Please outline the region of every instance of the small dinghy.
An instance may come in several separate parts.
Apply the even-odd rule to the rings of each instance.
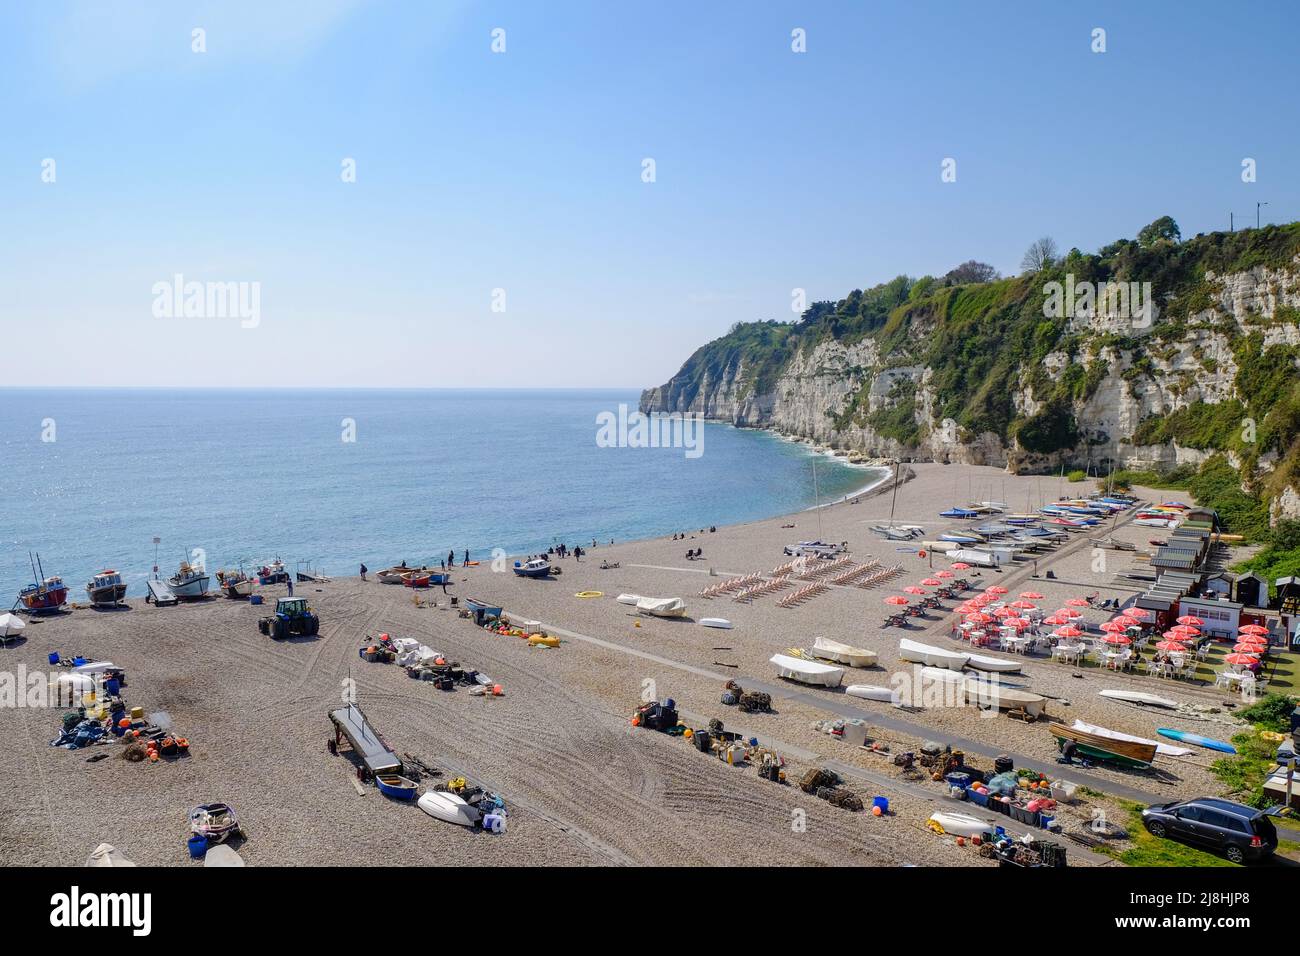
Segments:
[[[873,651],[845,644],[821,637],[817,637],[812,648],[812,652],[816,657],[859,668],[871,667],[877,663],[878,655]]]
[[[894,706],[901,706],[901,693],[896,689],[888,687],[858,684],[854,684],[845,687],[845,693],[849,695],[864,699],[890,703]]]
[[[1145,692],[1136,691],[1103,689],[1098,694],[1105,698],[1143,705],[1154,706],[1170,709],[1176,709],[1178,705],[1176,701]]]
[[[1016,689],[987,680],[976,678],[968,678],[965,685],[968,697],[976,705],[983,708],[996,708],[1001,710],[1022,709],[1030,717],[1037,718],[1042,714],[1046,704],[1046,698],[1034,693]]]
[[[837,687],[841,684],[844,672],[842,668],[780,654],[770,657],[770,663],[776,665],[780,677],[816,686]]]
[[[635,594],[625,593],[617,596],[616,601],[621,604],[632,606],[636,606],[641,599],[641,596]]]
[[[968,666],[979,671],[999,673],[1017,673],[1021,668],[1020,662],[1014,659],[1007,659],[975,654],[969,654]]]
[[[968,815],[959,813],[940,811],[929,816],[928,825],[941,833],[968,838],[972,838],[993,830],[993,825]]]
[[[1231,743],[1179,730],[1167,728],[1158,728],[1156,732],[1160,736],[1209,749],[1229,754],[1236,754],[1237,750]]]
[[[723,618],[701,618],[698,623],[703,626],[721,629],[731,629],[733,626],[732,622]]]
[[[970,660],[970,654],[950,651],[902,638],[899,645],[900,656],[903,660],[935,667],[942,667],[960,671]]]
[[[442,791],[429,791],[419,798],[417,805],[428,814],[440,820],[467,827],[476,827],[482,819],[481,812],[456,794]]]
[[[394,774],[380,774],[375,777],[376,785],[380,792],[391,798],[404,801],[409,801],[416,798],[418,790],[418,784],[413,780]]]

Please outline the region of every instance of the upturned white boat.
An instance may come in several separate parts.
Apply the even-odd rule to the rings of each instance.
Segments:
[[[1020,671],[1021,665],[1019,661],[976,654],[971,653],[969,657],[968,666],[978,671],[1001,673],[1013,673]]]
[[[839,687],[844,673],[843,668],[780,654],[770,657],[770,663],[777,666],[778,676],[811,685],[829,687]]]
[[[966,683],[966,692],[971,703],[984,708],[1010,709],[1021,708],[1030,716],[1035,718],[1041,715],[1046,705],[1046,698],[1040,695],[999,684],[997,682],[978,678],[967,678]]]
[[[440,791],[428,791],[418,799],[417,805],[428,814],[440,820],[468,827],[476,826],[481,820],[481,812],[456,794]]]
[[[816,657],[860,668],[875,666],[879,656],[873,651],[841,643],[822,637],[816,637],[812,649]]]
[[[960,671],[969,661],[971,654],[950,651],[902,638],[899,644],[900,655],[903,660],[935,667],[942,667]]]
[[[630,606],[636,606],[641,599],[640,595],[625,593],[617,596],[616,600],[618,603]]]
[[[731,621],[723,618],[701,618],[698,623],[703,626],[721,629],[730,629],[734,626]]]
[[[1178,757],[1190,755],[1194,752],[1190,749],[1176,746],[1158,741],[1114,731],[1076,719],[1073,725],[1074,729],[1097,736],[1117,740],[1150,745],[1154,745],[1158,754]]]
[[[1104,689],[1098,692],[1100,696],[1110,699],[1132,703],[1171,709],[1176,709],[1178,705],[1176,701],[1145,692],[1125,690]]]
[[[938,827],[943,833],[968,838],[974,837],[993,830],[993,825],[968,815],[959,813],[941,811],[931,815],[929,819],[930,824]]]
[[[865,699],[890,703],[895,706],[901,706],[901,692],[894,688],[870,685],[854,684],[845,687],[845,694]]]

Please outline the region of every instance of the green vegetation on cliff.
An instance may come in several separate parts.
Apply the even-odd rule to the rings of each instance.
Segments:
[[[1234,453],[1250,473],[1260,458],[1275,455],[1281,463],[1273,474],[1282,484],[1300,476],[1300,346],[1272,344],[1265,348],[1264,321],[1247,316],[1244,329],[1225,313],[1212,311],[1223,295],[1221,276],[1257,268],[1292,268],[1300,249],[1300,223],[1229,233],[1211,233],[1180,241],[1177,224],[1165,216],[1143,229],[1136,240],[1122,239],[1093,253],[1042,251],[1038,271],[1002,279],[989,267],[972,260],[941,278],[900,276],[867,290],[853,290],[843,300],[815,302],[796,323],[743,323],[697,351],[663,390],[665,402],[675,408],[689,407],[705,384],[735,378],[740,398],[770,394],[795,357],[811,363],[818,344],[859,345],[878,358],[873,366],[841,372],[850,391],[840,408],[827,408],[828,424],[866,426],[907,446],[922,439],[926,422],[917,423],[917,388],[893,384],[887,397],[869,400],[873,377],[881,369],[924,369],[934,420],[954,419],[964,441],[987,432],[1043,455],[1116,439],[1156,445],[1174,442],[1193,448]],[[1155,382],[1174,397],[1219,371],[1220,361],[1202,356],[1188,333],[1216,335],[1229,346],[1236,369],[1229,396],[1218,402],[1196,401],[1138,424],[1132,435],[1106,435],[1076,416],[1113,368],[1120,367],[1123,386],[1136,392]],[[1084,331],[1067,315],[1044,308],[1052,282],[1073,290],[1087,284],[1148,283],[1157,308],[1153,324],[1137,321],[1130,330]],[[1273,322],[1295,321],[1297,310],[1282,306]]]

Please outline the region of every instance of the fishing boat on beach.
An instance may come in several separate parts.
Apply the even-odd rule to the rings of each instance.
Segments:
[[[1061,746],[1067,741],[1073,742],[1079,753],[1098,761],[1113,763],[1120,766],[1142,769],[1150,767],[1156,755],[1155,744],[1106,737],[1058,724],[1050,730]]]
[[[266,585],[284,583],[288,582],[289,575],[282,560],[277,556],[274,560],[264,565],[259,569],[257,577],[259,584]]]
[[[525,562],[515,561],[511,569],[515,575],[528,578],[545,578],[552,574],[552,568],[549,562],[543,558],[535,558]]]
[[[123,582],[119,573],[111,569],[106,569],[93,576],[92,580],[86,583],[85,588],[89,600],[92,606],[114,606],[120,604],[127,594],[127,584]]]
[[[51,613],[59,610],[67,601],[67,588],[59,575],[45,577],[39,555],[33,558],[29,555],[32,564],[34,579],[33,583],[24,587],[19,593],[18,601],[28,612],[36,614]]]
[[[243,599],[251,595],[256,582],[241,570],[233,571],[222,570],[217,572],[218,585],[223,594],[230,599]]]
[[[177,598],[183,600],[197,600],[206,596],[210,581],[210,577],[201,565],[193,565],[184,560],[180,565],[177,574],[168,579],[168,586],[172,594]]]
[[[426,570],[421,570],[417,571],[410,571],[400,576],[402,585],[409,588],[425,588],[429,586],[430,582],[430,573]]]

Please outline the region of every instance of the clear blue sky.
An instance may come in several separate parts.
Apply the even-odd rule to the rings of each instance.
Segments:
[[[1226,227],[1230,210],[1253,222],[1256,199],[1273,222],[1300,218],[1297,42],[1300,6],[1293,3],[697,3],[173,2],[8,4],[0,14],[0,303],[10,384],[642,386],[661,383],[693,349],[739,320],[790,318],[791,288],[829,299],[900,274],[941,273],[972,256],[1013,272],[1027,243],[1044,233],[1088,251],[1170,213],[1188,235]],[[232,319],[163,319],[152,315],[152,286],[178,272],[193,280],[260,282],[261,325],[248,330]],[[1258,160],[1258,183],[1241,183],[1241,158]],[[939,181],[943,158],[957,159],[957,183]],[[1090,52],[1092,28],[1107,30],[1107,53]],[[790,52],[793,28],[807,30],[807,54]],[[191,53],[192,28],[206,29],[207,53]],[[343,158],[357,160],[357,183],[340,182]],[[657,183],[641,182],[642,158],[657,161]],[[505,29],[507,53],[492,54],[490,32]],[[490,311],[492,289],[506,289],[506,312]],[[41,183],[43,159],[56,160],[57,182]]]

